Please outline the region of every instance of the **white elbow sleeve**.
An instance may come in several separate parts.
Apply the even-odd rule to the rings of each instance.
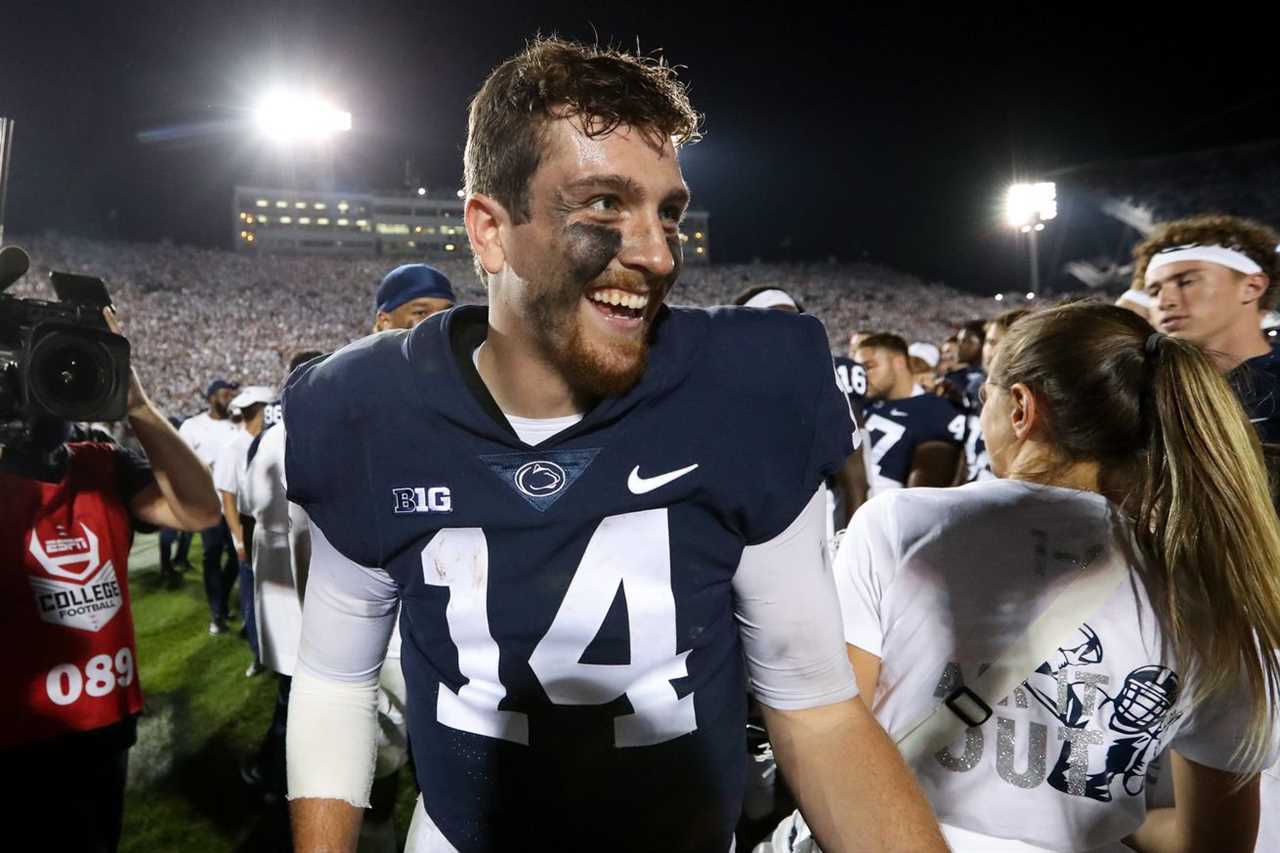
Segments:
[[[292,680],[286,738],[288,789],[288,799],[315,798],[343,800],[356,807],[367,808],[376,765],[378,681],[352,683],[330,680],[301,668]]]

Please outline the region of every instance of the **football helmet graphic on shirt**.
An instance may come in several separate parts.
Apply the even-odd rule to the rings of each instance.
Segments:
[[[1071,649],[1060,649],[1057,659],[1043,663],[1023,685],[1031,695],[1079,737],[1065,737],[1059,756],[1047,779],[1049,785],[1069,795],[1110,803],[1113,797],[1112,784],[1118,779],[1126,794],[1136,796],[1145,789],[1148,762],[1159,754],[1161,735],[1182,716],[1174,710],[1179,694],[1178,674],[1161,665],[1146,665],[1129,672],[1119,690],[1113,697],[1104,688],[1107,677],[1083,671],[1104,659],[1103,643],[1094,629],[1087,624],[1080,627],[1082,642]],[[1086,745],[1098,744],[1111,740],[1101,768],[1095,765]]]

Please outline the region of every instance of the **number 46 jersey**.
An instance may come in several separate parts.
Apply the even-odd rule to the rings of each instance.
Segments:
[[[450,844],[461,851],[535,849],[728,851],[742,796],[746,682],[733,583],[745,547],[779,539],[853,448],[848,406],[834,383],[825,332],[814,318],[732,309],[664,309],[655,323],[646,374],[630,393],[601,401],[581,422],[534,447],[521,442],[497,409],[471,363],[488,327],[484,308],[460,307],[428,319],[411,332],[387,332],[364,339],[293,374],[285,394],[288,496],[304,507],[334,549],[354,563],[385,569],[399,590],[410,735],[426,813]],[[857,693],[850,684],[795,708],[842,700]],[[836,612],[832,667],[844,665]],[[797,566],[776,565],[782,584]]]

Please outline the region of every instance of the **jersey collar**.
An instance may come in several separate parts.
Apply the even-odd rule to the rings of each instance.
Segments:
[[[415,377],[415,384],[421,404],[477,435],[519,449],[530,449],[516,435],[474,367],[472,354],[488,334],[488,315],[486,306],[458,306],[426,320],[405,337],[404,350]],[[537,446],[544,449],[568,443],[609,426],[654,395],[679,382],[690,369],[706,335],[699,333],[708,320],[705,312],[692,309],[674,309],[664,306],[655,321],[646,371],[639,383],[624,396],[601,399],[577,424]]]

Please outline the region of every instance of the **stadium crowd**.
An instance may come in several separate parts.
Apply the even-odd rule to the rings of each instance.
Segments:
[[[302,349],[332,350],[371,330],[373,319],[368,302],[375,286],[395,263],[386,259],[287,255],[255,255],[178,245],[111,242],[53,234],[13,237],[32,256],[31,272],[9,292],[25,297],[52,298],[47,275],[53,270],[103,277],[121,313],[138,330],[136,360],[149,391],[163,411],[184,418],[204,408],[203,391],[212,376],[226,376],[248,383],[279,384],[291,354]],[[834,352],[844,352],[850,333],[861,328],[892,329],[913,341],[941,341],[964,321],[991,313],[992,301],[873,264],[811,264],[761,263],[686,266],[670,302],[702,306],[730,304],[737,293],[756,285],[773,285],[792,293],[826,324]],[[469,259],[435,263],[450,279],[461,304],[482,304],[487,297]]]
[[[126,564],[135,527],[201,533],[211,637],[227,634],[231,588],[238,578],[254,676],[276,674],[276,714],[241,778],[293,819],[279,843],[303,850],[394,850],[395,777],[412,747],[418,791],[408,849],[441,853],[527,849],[787,853],[858,851],[1219,851],[1267,853],[1279,844],[1280,540],[1274,461],[1280,438],[1280,355],[1261,328],[1280,286],[1277,232],[1244,218],[1203,215],[1156,226],[1133,251],[1133,302],[1076,301],[993,312],[991,302],[868,265],[728,265],[688,269],[668,301],[758,310],[662,311],[677,274],[678,203],[688,199],[674,149],[697,138],[698,117],[669,65],[553,38],[536,40],[493,73],[472,103],[467,148],[468,232],[477,265],[250,255],[50,236],[26,240],[36,264],[17,295],[37,296],[50,269],[105,276],[124,316],[102,309],[109,328],[136,341],[126,418],[146,456],[103,442],[71,440],[71,418],[38,411],[8,418],[0,467],[6,571],[0,639],[29,651],[7,681],[24,700],[4,707],[4,758],[41,783],[15,799],[48,826],[60,810],[103,851],[118,846],[125,773],[142,704]],[[57,787],[64,764],[92,770],[90,785]],[[47,373],[72,385],[76,362]],[[178,429],[161,414],[190,414]]]

